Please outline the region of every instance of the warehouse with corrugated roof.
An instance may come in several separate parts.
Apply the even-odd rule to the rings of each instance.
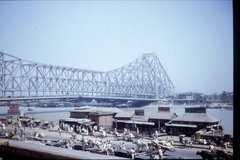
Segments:
[[[185,114],[182,115],[178,117],[173,118],[172,120],[166,123],[165,124],[167,133],[173,135],[181,135],[179,134],[191,135],[195,134],[196,131],[203,129],[208,129],[212,127],[210,126],[218,126],[220,125],[219,122],[221,121],[207,114],[206,113],[206,108],[202,107],[197,107],[195,108],[185,108]]]

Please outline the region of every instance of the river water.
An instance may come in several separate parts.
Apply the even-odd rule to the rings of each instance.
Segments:
[[[63,118],[68,118],[70,115],[69,111],[71,111],[75,109],[72,107],[45,108],[37,107],[29,107],[33,109],[33,111],[28,111],[28,107],[19,106],[21,113],[23,113],[27,116],[37,118],[43,120],[54,121],[58,121]],[[224,129],[224,133],[233,135],[233,110],[225,109],[207,109],[207,113],[211,116],[220,120],[220,122]],[[143,109],[145,113],[145,115],[149,115],[157,112],[158,110],[158,106],[156,105],[150,105],[146,106],[137,108],[120,108],[123,110],[128,111],[138,109]],[[174,112],[179,116],[180,116],[185,113],[185,107],[183,106],[171,106],[170,108],[170,112]],[[8,107],[0,107],[0,116],[5,116],[7,113]]]

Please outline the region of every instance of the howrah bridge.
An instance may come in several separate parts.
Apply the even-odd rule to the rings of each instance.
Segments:
[[[33,62],[2,52],[0,52],[0,101],[17,101],[37,99],[71,98],[77,97],[90,98],[117,99],[140,100],[156,101],[165,97],[171,96],[174,92],[174,86],[159,60],[154,53],[147,53],[127,64],[119,68],[105,72],[83,69],[60,66],[50,65]]]

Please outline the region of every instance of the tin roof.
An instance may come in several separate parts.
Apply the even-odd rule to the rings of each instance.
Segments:
[[[70,122],[83,123],[91,122],[91,120],[85,118],[81,119],[75,118],[66,118],[64,119],[60,119],[60,121],[66,122]]]
[[[72,112],[89,112],[87,113],[94,112],[110,112],[117,113],[121,111],[122,111],[122,110],[118,108],[104,107],[99,107],[89,106],[85,106],[83,107],[75,108],[75,110],[73,111],[69,111]]]
[[[170,120],[175,116],[173,115],[177,116],[176,113],[170,112],[156,112],[158,113],[153,113],[155,114],[150,115],[149,119],[157,119]]]
[[[185,124],[173,124],[165,123],[166,126],[170,126],[179,127],[184,127],[193,128],[197,128],[197,125]]]
[[[97,112],[90,112],[89,115],[100,115],[98,116],[103,115],[112,115],[116,113],[112,112],[108,112],[101,111]]]
[[[76,110],[72,111],[68,111],[71,113],[89,113],[93,111],[90,110]]]
[[[149,116],[144,115],[146,116],[140,116],[134,115],[131,119],[131,120],[136,121],[148,122],[149,118]]]
[[[134,111],[122,111],[118,112],[115,116],[115,118],[132,118],[134,114]]]
[[[211,116],[206,114],[207,113],[186,113],[181,116],[177,117],[171,120],[174,121],[180,121],[195,122],[203,122],[210,123],[217,122],[221,121]]]
[[[152,122],[139,121],[127,120],[115,120],[113,121],[122,123],[133,124],[137,124],[150,125],[154,125],[154,123]]]

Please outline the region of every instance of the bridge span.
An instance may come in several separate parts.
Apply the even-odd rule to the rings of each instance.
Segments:
[[[88,98],[121,99],[155,101],[173,94],[174,92],[174,86],[160,62],[155,54],[145,54],[128,64],[116,69],[106,72],[97,71],[59,66],[49,65],[33,62],[16,57],[6,53],[0,52],[0,101],[12,101],[45,99],[76,98],[83,97]]]
[[[0,102],[6,102],[21,101],[38,100],[42,100],[49,99],[47,100],[56,99],[88,99],[105,100],[118,100],[135,101],[143,101],[154,102],[160,100],[154,99],[137,98],[133,98],[117,97],[106,97],[94,96],[96,97],[88,96],[57,96],[55,97],[23,97],[7,98],[0,98]]]

